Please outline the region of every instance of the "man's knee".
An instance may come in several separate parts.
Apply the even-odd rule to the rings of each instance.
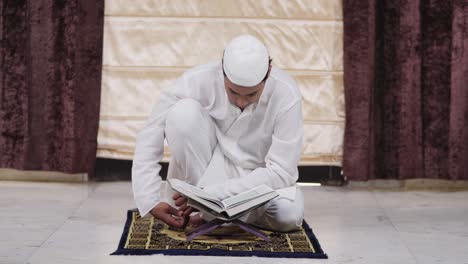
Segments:
[[[285,232],[291,231],[299,229],[302,224],[303,216],[303,206],[299,205],[298,203],[303,201],[292,201],[288,199],[284,198],[280,198],[273,202],[275,203],[272,217],[274,220],[273,227],[276,231]]]
[[[167,114],[166,122],[166,126],[170,126],[174,128],[178,135],[182,138],[186,138],[193,134],[194,131],[196,131],[202,117],[202,113],[203,109],[199,102],[193,99],[188,98],[180,100],[171,107]]]

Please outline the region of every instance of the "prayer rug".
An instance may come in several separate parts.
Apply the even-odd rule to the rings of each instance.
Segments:
[[[271,257],[298,258],[327,258],[312,230],[304,220],[301,230],[286,233],[274,232],[260,229],[270,237],[269,243],[251,234],[244,231],[237,226],[224,225],[208,234],[203,235],[189,242],[185,241],[185,232],[182,230],[177,230],[152,217],[141,218],[140,214],[135,210],[129,210],[127,214],[127,219],[118,248],[112,255],[149,255],[153,254],[176,255],[195,255],[218,256],[248,256]]]

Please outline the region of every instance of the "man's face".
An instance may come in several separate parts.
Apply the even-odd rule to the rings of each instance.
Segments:
[[[253,103],[257,103],[263,91],[266,81],[269,76],[271,69],[271,58],[270,63],[269,69],[266,76],[264,80],[263,80],[258,84],[254,86],[250,87],[241,86],[233,83],[228,79],[226,75],[224,75],[224,83],[226,92],[229,99],[232,104],[238,107],[243,111],[247,106]]]
[[[249,87],[240,86],[233,83],[225,76],[224,79],[224,83],[227,95],[229,99],[232,104],[238,107],[243,111],[250,104],[258,102],[265,85],[265,81],[261,82],[255,86]]]

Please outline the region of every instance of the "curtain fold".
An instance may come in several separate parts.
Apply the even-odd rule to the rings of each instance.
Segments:
[[[438,1],[423,0],[411,1],[343,0],[344,32],[344,76],[346,117],[343,169],[345,177],[352,181],[364,181],[372,179],[400,179],[425,178],[455,180],[468,180],[468,87],[468,0]]]
[[[0,5],[1,69],[0,81],[0,167],[28,170],[43,170],[76,173],[86,172],[92,175],[96,154],[98,122],[99,118],[102,54],[104,0],[95,1],[91,0],[60,1],[46,0],[27,1],[23,0],[3,0]]]

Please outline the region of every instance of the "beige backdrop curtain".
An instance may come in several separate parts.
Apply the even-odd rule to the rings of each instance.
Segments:
[[[299,83],[302,92],[305,127],[305,138],[301,165],[341,165],[344,123],[345,115],[344,111],[342,45],[342,11],[341,0],[282,0],[270,1],[248,0],[141,0],[137,2],[129,0],[110,0],[105,3],[104,54],[102,80],[101,111],[98,140],[98,157],[121,159],[132,159],[136,134],[144,124],[154,102],[163,88],[189,68],[195,65],[221,59],[224,45],[235,36],[247,33],[252,34],[264,41],[272,56],[274,65],[291,73]],[[170,154],[167,148],[164,156],[167,161]]]

